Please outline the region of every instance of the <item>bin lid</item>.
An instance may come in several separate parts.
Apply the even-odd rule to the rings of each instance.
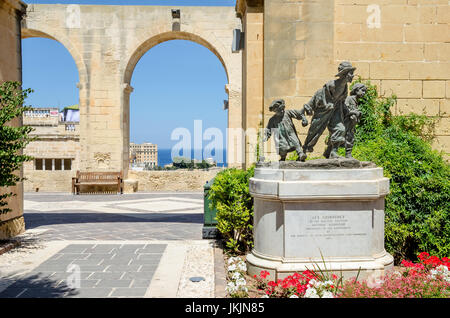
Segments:
[[[215,178],[212,179],[206,182],[205,186],[204,184],[204,189],[207,190],[209,190],[210,189],[212,184],[213,184]]]

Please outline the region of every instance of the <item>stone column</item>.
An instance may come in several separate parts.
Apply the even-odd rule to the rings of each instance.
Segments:
[[[22,81],[21,48],[21,21],[26,9],[26,4],[18,0],[2,0],[0,4],[0,82],[9,81]],[[18,182],[16,186],[4,189],[0,189],[0,193],[12,192],[17,195],[9,198],[7,207],[11,209],[11,212],[4,214],[0,214],[0,239],[8,239],[25,231],[25,224],[23,216],[23,182]],[[22,125],[22,120],[18,119],[10,124],[19,126]],[[18,173],[23,176],[22,168]]]
[[[263,0],[238,0],[236,6],[236,10],[242,21],[244,36],[244,43],[242,53],[242,83],[243,87],[242,94],[243,127],[246,132],[245,141],[245,162],[247,167],[257,160],[256,156],[257,132],[262,122],[264,109],[263,104],[263,21]]]

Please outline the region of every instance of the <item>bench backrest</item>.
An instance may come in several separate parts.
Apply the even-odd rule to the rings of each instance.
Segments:
[[[122,178],[122,173],[120,172],[83,172],[77,171],[77,177],[78,181],[84,181],[88,182],[99,181],[108,181],[117,180]]]

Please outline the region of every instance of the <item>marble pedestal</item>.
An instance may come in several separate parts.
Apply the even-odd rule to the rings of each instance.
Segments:
[[[250,181],[250,192],[254,199],[254,248],[247,258],[249,275],[259,274],[261,270],[267,270],[272,278],[282,278],[295,272],[301,272],[308,269],[313,270],[318,266],[322,269],[347,277],[356,276],[359,271],[361,278],[373,274],[379,275],[393,266],[393,257],[384,250],[384,199],[389,191],[389,179],[383,177],[383,170],[371,163],[347,159],[334,159],[332,160],[313,160],[305,162],[257,163],[255,175]]]

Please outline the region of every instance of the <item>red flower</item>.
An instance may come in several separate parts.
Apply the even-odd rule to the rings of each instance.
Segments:
[[[265,278],[271,274],[267,271],[261,271],[260,276],[262,279],[267,279]]]
[[[430,256],[429,254],[425,252],[421,252],[418,256],[419,259],[423,261],[424,260],[429,258]]]

